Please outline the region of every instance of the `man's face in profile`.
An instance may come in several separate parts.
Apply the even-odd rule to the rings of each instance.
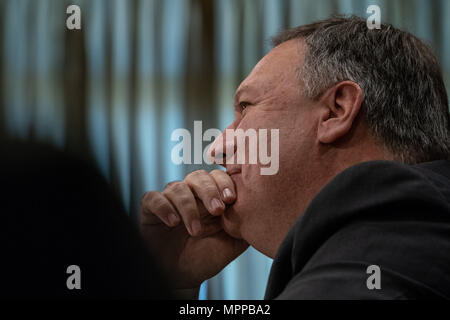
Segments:
[[[227,129],[257,130],[267,129],[268,143],[267,150],[271,151],[270,130],[279,129],[279,171],[274,175],[261,175],[261,162],[257,164],[235,164],[227,164],[225,159],[225,167],[235,183],[237,192],[237,202],[228,209],[222,220],[225,230],[234,237],[243,238],[259,249],[258,243],[264,243],[269,236],[268,231],[282,224],[289,224],[298,216],[296,200],[296,195],[304,186],[299,185],[298,176],[308,175],[308,160],[315,141],[314,129],[315,125],[312,101],[301,95],[302,84],[298,76],[298,68],[302,65],[304,56],[304,43],[298,40],[291,40],[275,48],[260,61],[237,89],[234,102],[235,120]],[[222,144],[225,139],[223,134],[216,141]],[[246,152],[248,156],[248,142]]]

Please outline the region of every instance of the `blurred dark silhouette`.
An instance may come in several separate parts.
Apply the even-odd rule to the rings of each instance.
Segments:
[[[0,255],[0,297],[12,298],[116,298],[163,299],[168,297],[169,288],[142,241],[137,228],[126,215],[122,205],[111,191],[107,183],[95,168],[84,162],[47,146],[14,142],[0,143]],[[69,265],[78,265],[81,271],[81,289],[69,290],[66,284],[68,278],[73,273],[66,273]]]

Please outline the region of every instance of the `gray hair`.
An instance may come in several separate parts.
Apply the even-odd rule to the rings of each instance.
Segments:
[[[273,39],[274,47],[290,39],[304,39],[307,48],[303,66],[299,68],[299,75],[305,86],[303,93],[313,99],[317,99],[329,88],[342,81],[349,80],[359,84],[365,97],[361,109],[363,117],[375,138],[379,139],[399,161],[411,164],[441,159],[449,159],[450,151],[450,117],[447,95],[439,63],[429,47],[410,33],[399,30],[388,24],[382,24],[380,30],[368,28],[365,20],[355,16],[349,17],[335,16],[326,20],[284,31]]]

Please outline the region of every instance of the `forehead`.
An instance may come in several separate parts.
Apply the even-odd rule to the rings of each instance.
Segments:
[[[304,42],[298,39],[294,39],[283,43],[271,50],[266,56],[261,59],[248,76],[240,85],[236,92],[236,98],[238,98],[242,93],[257,94],[261,95],[270,90],[274,90],[278,87],[283,86],[285,89],[286,85],[298,86],[297,69],[303,64],[304,56]]]

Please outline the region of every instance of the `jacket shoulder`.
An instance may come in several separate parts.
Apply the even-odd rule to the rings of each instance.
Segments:
[[[389,278],[397,284],[400,278],[391,275],[407,275],[404,277],[420,278],[426,283],[436,284],[434,275],[440,272],[430,273],[429,258],[441,259],[441,248],[450,249],[450,238],[444,234],[450,234],[450,211],[445,193],[449,185],[448,179],[441,176],[431,167],[435,175],[429,172],[430,166],[424,170],[421,166],[409,166],[387,161],[375,161],[360,164],[346,170],[337,176],[319,192],[293,227],[282,244],[275,260],[270,279],[280,283],[269,284],[266,297],[276,297],[287,282],[309,280],[312,278],[305,278],[308,274],[318,276],[310,270],[328,271],[325,275],[353,273],[355,266],[361,273],[355,278],[362,279],[366,276],[364,266],[378,263],[391,272]],[[323,279],[320,292],[332,292],[330,288],[324,291],[327,282]],[[409,294],[392,289],[390,296]],[[425,272],[429,273],[429,278],[424,279],[419,276]],[[448,271],[444,265],[436,269]],[[284,272],[290,275],[278,276]],[[365,290],[365,282],[360,284]],[[415,268],[411,267],[411,263],[415,264]]]

